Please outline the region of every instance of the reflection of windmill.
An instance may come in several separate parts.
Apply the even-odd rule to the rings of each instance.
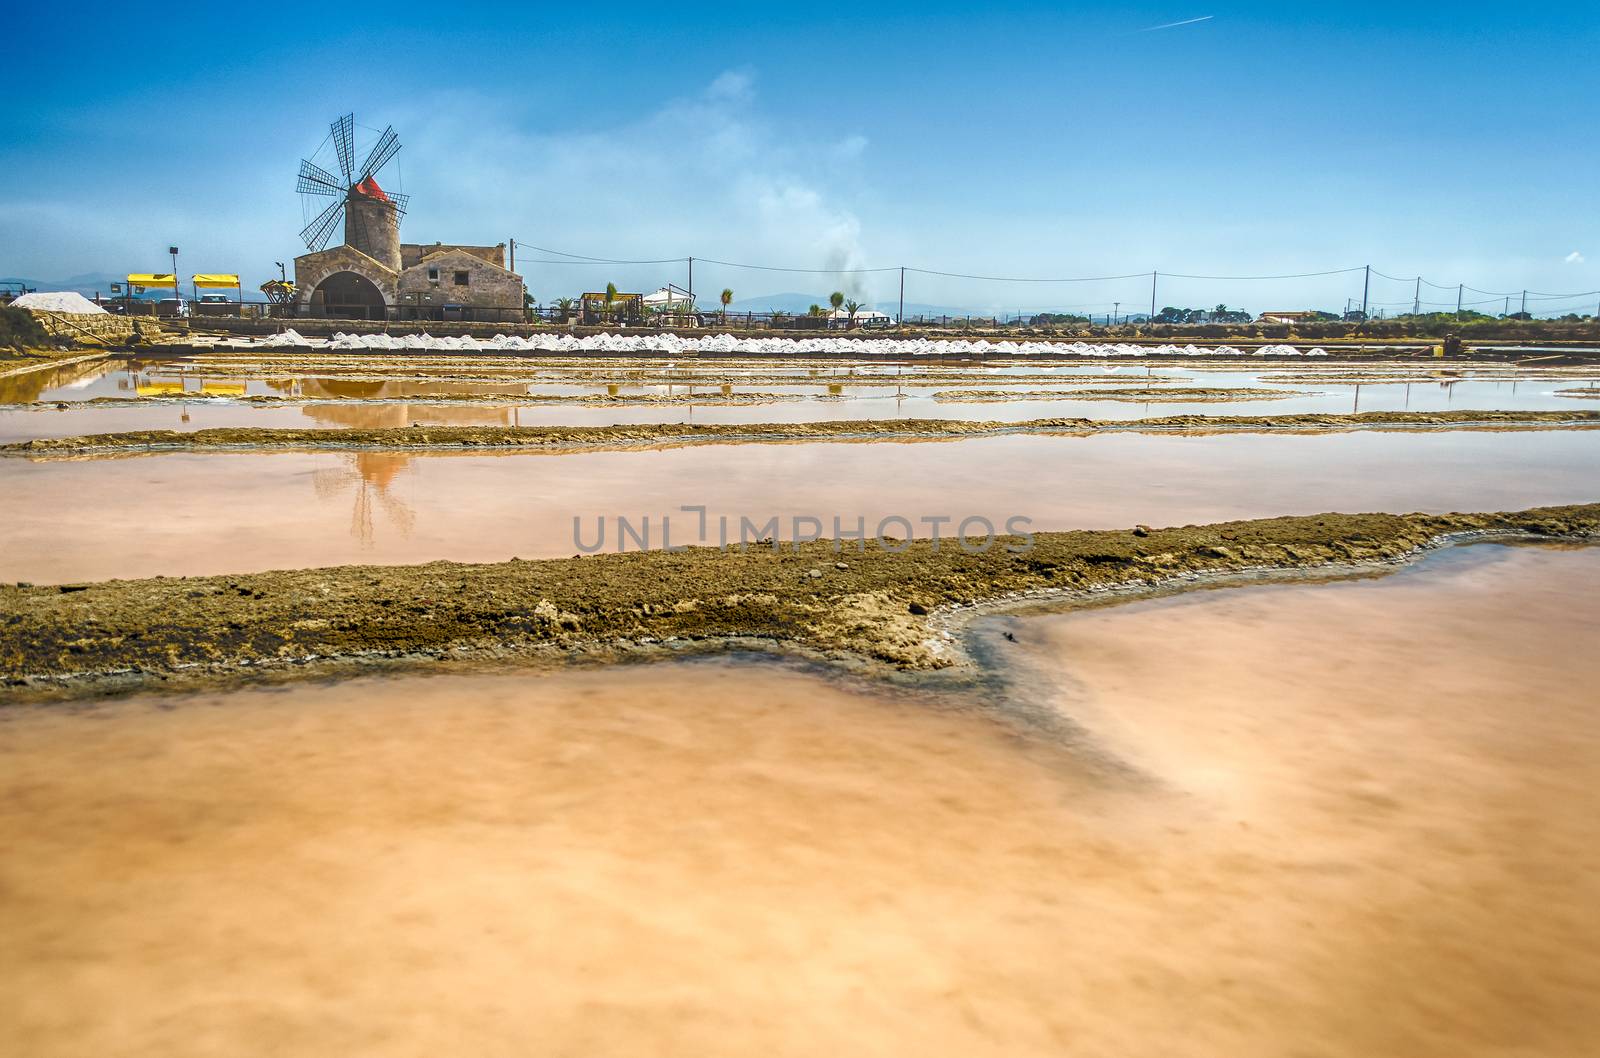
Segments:
[[[371,545],[375,539],[372,509],[374,497],[403,537],[409,536],[415,521],[414,512],[388,490],[394,480],[409,464],[411,457],[401,453],[357,453],[352,458],[353,466],[313,471],[313,487],[319,499],[333,499],[347,486],[353,485],[355,493],[350,532],[365,546]]]
[[[321,210],[300,234],[311,251],[319,251],[327,245],[342,217],[345,222],[345,243],[386,264],[390,264],[385,248],[391,241],[396,248],[392,267],[398,268],[398,220],[405,212],[409,196],[383,191],[376,176],[395,156],[401,147],[392,125],[381,133],[358,170],[355,166],[354,117],[349,113],[332,123],[330,135],[341,176],[337,176],[307,158],[302,160],[297,185],[308,215],[316,208]],[[323,208],[325,198],[334,199]]]

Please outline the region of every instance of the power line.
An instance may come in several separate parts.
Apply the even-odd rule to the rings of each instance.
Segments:
[[[689,258],[678,258],[643,260],[618,259],[597,257],[575,254],[519,242],[519,246],[524,245],[533,250],[561,257],[574,259],[578,261],[592,263],[621,264],[636,265],[685,263]],[[562,263],[560,262],[545,262],[549,263]]]
[[[1215,281],[1263,281],[1318,277],[1363,271],[1364,265],[1354,267],[1307,273],[1257,276],[1220,276],[1196,275],[1162,272],[1155,273],[1160,277]],[[1141,278],[1151,273],[1140,273],[1137,277]]]
[[[783,267],[730,262],[707,258],[696,257],[695,261],[735,268],[768,271],[813,274],[849,274],[895,272],[900,270],[899,266],[888,267],[824,269]],[[908,267],[905,271],[917,271]]]
[[[737,269],[812,275],[853,275],[900,272],[985,282],[1041,284],[1111,282],[1164,278],[1216,282],[1257,282],[1317,278],[1367,271],[1370,275],[1394,282],[1425,284],[1434,289],[1470,291],[1494,299],[1525,296],[1537,300],[1569,300],[1600,296],[1600,290],[1563,293],[1528,291],[1490,291],[1461,284],[1450,285],[1437,283],[1420,276],[1398,277],[1365,265],[1309,272],[1265,275],[1213,275],[1166,272],[1155,270],[1117,275],[1056,277],[1006,276],[954,272],[910,266],[894,266],[839,268],[804,268],[686,257],[650,259],[629,259],[578,254],[530,244],[519,244],[562,260],[532,259],[526,263],[545,265],[657,265],[684,264],[693,259],[712,265]],[[1404,304],[1398,301],[1372,304]]]

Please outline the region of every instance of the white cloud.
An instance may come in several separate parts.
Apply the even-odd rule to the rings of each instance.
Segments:
[[[1586,259],[1581,252],[1574,250],[1563,259],[1565,263],[1572,264],[1584,264]]]
[[[739,71],[726,71],[714,79],[705,91],[706,98],[713,100],[728,100],[744,102],[749,101],[753,95],[753,79],[750,74]]]
[[[406,147],[405,190],[413,196],[403,235],[418,240],[498,241],[510,235],[530,245],[517,256],[535,296],[545,300],[581,285],[606,281],[642,286],[686,279],[677,265],[627,267],[539,265],[535,244],[586,256],[655,259],[687,256],[833,270],[862,265],[862,223],[845,198],[868,141],[852,135],[819,152],[763,116],[751,74],[729,70],[696,91],[619,120],[587,115],[538,116],[536,130],[517,122],[462,123],[456,113],[493,113],[479,101],[464,97],[448,106],[395,117]],[[794,289],[847,289],[846,277],[734,270],[696,263],[695,288],[733,286],[739,298]]]

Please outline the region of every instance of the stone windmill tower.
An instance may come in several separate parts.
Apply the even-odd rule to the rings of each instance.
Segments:
[[[297,188],[310,209],[322,209],[300,234],[312,253],[324,249],[342,218],[344,225],[344,243],[398,273],[401,267],[399,224],[409,197],[383,190],[376,176],[395,156],[401,147],[392,125],[381,133],[358,169],[355,164],[354,122],[352,113],[333,121],[329,136],[337,153],[339,177],[307,159],[302,159]],[[322,208],[325,198],[334,199]]]

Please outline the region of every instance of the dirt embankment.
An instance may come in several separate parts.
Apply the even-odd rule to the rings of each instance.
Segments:
[[[101,396],[82,401],[38,401],[10,406],[7,410],[37,410],[49,408],[125,409],[153,404],[191,405],[208,403],[266,407],[329,404],[455,406],[515,406],[520,407],[577,405],[632,406],[684,405],[707,406],[742,406],[794,402],[817,398],[800,395],[749,391],[730,393],[708,391],[692,394],[637,393],[478,395],[423,395],[362,398],[280,395],[236,395],[186,391],[129,397]]]
[[[297,429],[221,428],[192,431],[151,430],[37,439],[0,445],[0,455],[65,455],[164,451],[356,449],[413,450],[518,449],[551,451],[572,448],[645,446],[713,442],[747,443],[819,440],[878,440],[959,438],[1024,433],[1118,431],[1294,431],[1432,428],[1564,428],[1600,426],[1600,410],[1501,411],[1391,412],[1233,416],[1191,414],[1124,420],[1100,420],[1065,417],[1010,422],[921,419],[749,424],[625,424],[602,426],[437,426],[373,429]]]
[[[1600,503],[1508,513],[1431,515],[1317,515],[1174,528],[1037,534],[1032,550],[1015,554],[1000,542],[981,555],[921,540],[903,551],[836,549],[830,542],[726,552],[705,548],[476,565],[442,562],[403,567],[346,567],[243,575],[0,588],[0,701],[79,697],[87,694],[336,673],[380,664],[417,665],[457,661],[555,661],[758,644],[918,671],[946,667],[957,653],[931,620],[946,622],[952,609],[1033,598],[1063,597],[1268,569],[1291,570],[1397,560],[1443,538],[1464,534],[1570,539],[1600,537]]]
[[[976,389],[939,391],[933,394],[934,399],[943,402],[973,403],[1006,402],[1021,400],[1069,400],[1185,403],[1226,402],[1262,399],[1278,399],[1305,396],[1304,392],[1282,389],[1233,387],[1173,387],[1162,388],[1136,387],[1017,391]]]
[[[17,348],[0,346],[0,377],[29,373],[38,369],[61,366],[87,361],[104,359],[108,354],[103,351],[94,351],[77,348],[50,349],[44,348]]]

